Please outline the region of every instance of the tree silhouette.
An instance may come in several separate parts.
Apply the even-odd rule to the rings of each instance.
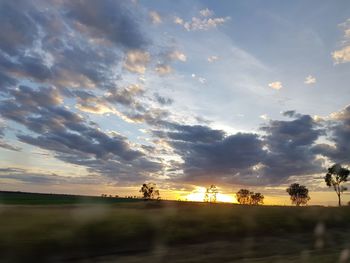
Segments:
[[[248,204],[252,203],[250,201],[250,197],[252,193],[253,195],[253,192],[251,192],[247,189],[240,189],[236,194],[237,201],[241,204]]]
[[[327,173],[325,177],[324,178],[327,185],[327,186],[332,187],[332,185],[338,197],[338,205],[341,206],[341,194],[348,189],[342,185],[343,183],[347,181],[348,176],[350,172],[349,169],[343,167],[339,164],[335,164],[329,168]]]
[[[304,186],[297,183],[292,183],[286,190],[290,196],[290,198],[293,204],[297,205],[295,206],[306,205],[307,203],[310,199],[309,194],[309,190]]]
[[[205,195],[204,198],[204,202],[214,202],[214,204],[217,200],[218,189],[217,188],[215,185],[211,185],[210,187],[206,189]]]
[[[260,193],[251,193],[250,198],[250,204],[255,205],[264,204],[264,195],[263,195]]]
[[[141,192],[143,194],[143,198],[147,200],[152,199],[160,199],[160,195],[155,183],[144,183],[141,188],[139,192]]]

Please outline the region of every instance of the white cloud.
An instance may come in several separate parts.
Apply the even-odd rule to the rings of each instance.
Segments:
[[[267,114],[262,114],[264,115],[260,115],[260,118],[264,120],[268,120],[269,118]]]
[[[159,13],[155,11],[150,11],[149,14],[151,20],[153,24],[158,24],[162,23],[162,19]]]
[[[305,80],[304,83],[307,84],[315,84],[316,82],[316,78],[311,75],[308,75]]]
[[[208,62],[212,63],[213,62],[214,62],[220,58],[217,56],[213,56],[215,55],[211,56],[210,56],[207,58]]]
[[[203,9],[199,11],[200,15],[204,17],[208,17],[213,15],[214,13],[213,11],[208,9],[208,8],[204,9]]]
[[[350,45],[348,46],[346,46],[339,50],[334,51],[332,54],[332,56],[336,64],[345,63],[350,62]]]
[[[191,21],[185,22],[183,26],[188,31],[205,31],[223,24],[228,20],[231,18],[227,17],[220,17],[216,18],[202,19],[195,17],[193,17]]]
[[[184,62],[188,59],[187,58],[185,54],[179,51],[176,50],[172,52],[168,55],[170,59],[174,60],[178,60]]]
[[[131,72],[142,74],[144,74],[146,69],[146,67],[150,59],[150,56],[148,52],[144,52],[137,50],[133,50],[135,51],[129,51],[126,56],[126,58],[124,62],[124,68],[125,68]]]
[[[207,8],[199,11],[199,13],[202,18],[198,17],[194,17],[189,21],[185,21],[181,18],[177,16],[174,17],[174,22],[175,24],[183,26],[187,31],[197,31],[201,30],[203,31],[211,29],[223,24],[231,18],[227,16],[228,17],[210,17],[215,13]]]
[[[171,73],[172,69],[169,65],[161,64],[160,64],[155,68],[157,69],[155,69],[158,74],[161,75],[165,75]]]
[[[179,17],[174,17],[174,23],[179,25],[183,25],[184,24],[184,20]]]
[[[339,24],[340,27],[343,28],[343,38],[341,42],[341,48],[331,53],[332,57],[335,62],[335,64],[345,63],[350,62],[350,18],[343,23]]]
[[[199,77],[198,80],[200,83],[205,84],[206,83],[206,79],[202,77]]]
[[[191,75],[192,77],[193,78],[199,81],[200,83],[205,84],[206,83],[206,79],[202,77],[195,75],[197,74],[193,74]]]
[[[200,10],[200,15],[205,18],[195,17],[194,17],[189,21],[184,21],[183,19],[179,17],[175,17],[174,19],[174,23],[182,26],[188,31],[203,31],[208,30],[212,28],[216,28],[218,26],[223,24],[231,18],[229,17],[219,17],[207,18],[212,15],[214,15],[212,11],[208,9],[202,9],[204,10]]]
[[[274,81],[276,82],[269,83],[268,86],[273,89],[278,90],[282,88],[282,83],[279,81]]]
[[[339,27],[343,28],[344,32],[343,38],[344,40],[344,42],[350,41],[350,18],[348,19],[343,23],[339,24]]]

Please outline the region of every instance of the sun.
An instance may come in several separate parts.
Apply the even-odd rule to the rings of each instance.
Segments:
[[[205,197],[206,188],[204,187],[196,187],[196,189],[187,195],[185,198],[188,201],[203,202]],[[216,197],[217,201],[217,202],[232,203],[237,203],[237,201],[234,195],[225,194],[221,193],[218,193]]]

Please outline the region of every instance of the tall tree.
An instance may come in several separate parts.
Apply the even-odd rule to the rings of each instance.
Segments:
[[[264,203],[264,195],[263,195],[260,193],[252,193],[250,196],[250,204],[255,205],[265,204]]]
[[[143,198],[147,200],[152,199],[159,199],[160,197],[159,191],[155,183],[144,183],[141,188],[139,192],[141,192],[143,194]]]
[[[247,189],[240,189],[236,194],[237,201],[241,204],[250,204],[250,197],[252,193],[253,195],[253,192],[251,192]]]
[[[324,178],[327,185],[327,186],[331,187],[333,186],[338,198],[338,205],[341,206],[341,194],[348,189],[342,185],[342,184],[346,182],[350,172],[349,169],[343,167],[339,164],[334,164],[329,168],[327,173]]]
[[[218,189],[217,188],[215,185],[211,185],[211,186],[207,188],[205,194],[204,198],[204,202],[214,202],[214,204],[217,200]]]
[[[309,194],[309,190],[304,186],[297,183],[294,183],[290,185],[286,190],[290,196],[290,198],[292,202],[292,204],[294,204],[297,206],[304,205],[308,204],[307,203],[310,199]]]

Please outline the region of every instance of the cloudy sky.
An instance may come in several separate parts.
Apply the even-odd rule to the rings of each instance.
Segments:
[[[336,204],[336,196],[326,186],[322,178],[327,167],[334,162],[350,164],[350,5],[349,1],[257,1],[92,1],[41,0],[25,1],[0,1],[0,189],[13,190],[63,193],[136,195],[140,184],[147,182],[156,182],[164,198],[179,199],[202,186],[217,184],[223,193],[232,194],[242,186],[265,194],[267,203],[289,204],[285,191],[286,186],[292,182],[304,183],[310,190],[312,204]]]

